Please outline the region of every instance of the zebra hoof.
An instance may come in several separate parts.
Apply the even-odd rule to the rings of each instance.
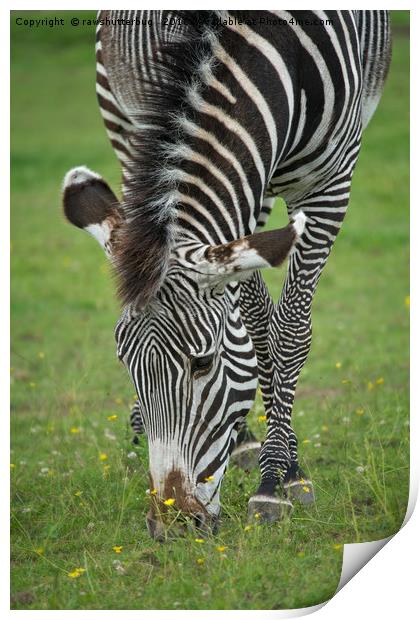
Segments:
[[[258,467],[258,462],[261,446],[260,442],[253,441],[241,444],[234,449],[231,456],[231,463],[235,465],[241,469],[249,471]]]
[[[293,506],[289,499],[283,497],[279,497],[260,495],[252,496],[248,503],[248,521],[254,523],[272,523],[290,516],[293,509]]]
[[[312,481],[305,479],[301,479],[299,480],[295,480],[285,483],[284,484],[284,488],[288,496],[292,499],[298,501],[301,505],[306,506],[311,505],[315,503],[315,496]]]

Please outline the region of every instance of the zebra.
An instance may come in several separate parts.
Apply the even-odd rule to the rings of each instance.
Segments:
[[[136,388],[137,400],[131,415],[133,430],[146,433],[149,445],[150,507],[145,521],[152,537],[164,539],[170,503],[203,529],[216,527],[220,513],[220,487],[230,457],[258,453],[261,480],[248,503],[248,517],[271,523],[290,513],[295,500],[307,505],[314,502],[313,483],[299,466],[297,440],[291,421],[296,384],[311,347],[311,300],[348,208],[351,180],[361,146],[361,136],[379,102],[391,59],[390,21],[386,11],[103,11],[99,13],[96,41],[97,95],[106,130],[122,167],[122,201],[118,200],[103,178],[82,165],[67,172],[63,186],[64,213],[70,222],[95,236],[114,265],[123,310],[115,330],[118,358],[124,363]],[[246,426],[246,416],[254,401],[258,379],[267,417],[267,435],[261,446]],[[287,258],[287,272],[280,299],[274,303],[259,270],[281,265]],[[276,231],[263,230],[279,195],[285,201],[290,224]]]

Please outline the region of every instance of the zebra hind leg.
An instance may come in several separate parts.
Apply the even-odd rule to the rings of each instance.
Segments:
[[[139,436],[145,432],[139,404],[137,399],[131,410],[130,417],[130,423],[133,433],[134,431],[134,436],[132,440],[132,444],[139,445]]]

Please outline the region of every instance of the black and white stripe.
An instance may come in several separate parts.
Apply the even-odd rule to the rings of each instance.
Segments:
[[[238,432],[246,437],[242,421],[254,398],[257,366],[268,419],[267,437],[260,454],[261,484],[251,505],[257,509],[262,497],[272,497],[281,481],[294,489],[301,474],[297,460],[297,440],[290,423],[296,383],[311,344],[311,306],[315,289],[348,207],[351,179],[360,149],[362,131],[379,101],[390,60],[390,30],[386,11],[169,11],[103,11],[99,17],[107,23],[97,28],[97,95],[107,131],[123,169],[123,220],[114,257],[125,309],[116,329],[119,355],[124,361],[139,393],[133,423],[141,419],[149,441],[151,476],[159,493],[164,494],[165,480],[174,468],[183,472],[189,490],[213,515],[218,512],[220,482]],[[229,255],[228,263],[243,282],[227,282],[235,276],[223,262],[223,252],[202,249],[237,241],[265,224],[276,196],[284,197],[290,220],[303,211],[306,223],[290,256],[282,296],[274,304],[258,271],[253,274],[255,252],[271,265],[266,246],[255,249],[250,236],[245,260],[238,245]],[[193,370],[200,361],[210,360],[207,368]],[[129,19],[138,21],[133,27],[118,23]],[[220,277],[215,279],[214,260]]]

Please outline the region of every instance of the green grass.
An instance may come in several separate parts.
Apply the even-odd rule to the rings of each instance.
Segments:
[[[407,36],[408,12],[396,12],[397,31],[391,72],[379,110],[365,134],[362,151],[354,179],[350,210],[318,289],[313,309],[314,333],[311,355],[302,373],[295,404],[294,423],[300,441],[302,462],[314,480],[318,504],[308,511],[297,506],[290,521],[245,529],[247,500],[257,486],[258,472],[247,474],[231,467],[224,482],[222,501],[224,516],[219,534],[203,543],[195,543],[193,534],[164,545],[151,541],[146,530],[147,449],[144,442],[133,451],[127,418],[133,391],[124,370],[116,361],[113,328],[119,312],[108,267],[100,248],[87,236],[65,224],[60,208],[60,183],[67,169],[83,163],[99,171],[118,189],[119,170],[104,131],[95,100],[93,30],[88,28],[28,29],[12,25],[12,459],[12,607],[18,609],[179,609],[271,609],[309,606],[325,600],[334,593],[340,577],[343,543],[380,539],[399,530],[407,505],[409,470],[408,423],[408,221],[408,136],[409,40]],[[273,295],[279,295],[284,272],[274,271],[266,274]],[[263,438],[264,425],[256,421],[262,405],[259,401],[250,415],[253,428]],[[286,217],[280,208],[270,225],[280,225]],[[86,569],[77,579],[68,576],[77,566]],[[114,553],[113,545],[123,545],[121,554]],[[222,554],[216,545],[228,546]]]

